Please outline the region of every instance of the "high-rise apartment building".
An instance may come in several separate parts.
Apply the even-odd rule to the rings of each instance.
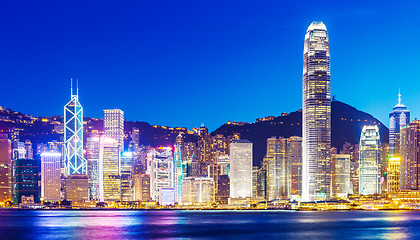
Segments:
[[[242,140],[235,140],[231,143],[230,148],[230,198],[252,198],[252,175],[253,153],[253,144],[248,140],[244,139]]]
[[[106,137],[114,139],[117,141],[118,148],[120,152],[122,152],[124,148],[124,113],[122,110],[118,109],[110,109],[108,110],[104,110],[104,133]]]
[[[60,201],[61,197],[61,159],[62,155],[58,152],[45,152],[41,154],[41,199],[45,202],[55,202]]]
[[[393,111],[389,113],[389,155],[394,156],[399,156],[400,142],[400,128],[406,126],[410,121],[410,112],[406,107],[405,105],[401,104],[401,95],[399,92],[398,97],[398,103],[395,107],[394,105]]]
[[[359,194],[363,195],[372,194],[381,194],[381,162],[380,141],[379,128],[375,125],[365,125],[362,130],[360,139],[359,150]]]
[[[405,126],[401,127],[401,147],[400,151],[401,155],[400,176],[400,190],[420,190],[420,120],[415,120]]]
[[[302,201],[326,200],[331,197],[331,108],[330,71],[330,61],[329,40],[327,30],[325,26],[322,22],[312,22],[308,28],[305,36],[303,64],[303,135],[302,142],[303,146],[302,179]]]
[[[40,203],[39,175],[39,167],[35,160],[31,159],[16,159],[16,173],[15,180],[16,190],[14,202],[19,205],[23,200],[24,202],[25,197],[29,197],[33,198],[34,203]]]
[[[75,94],[73,94],[73,85],[71,88],[71,100],[65,105],[64,110],[64,136],[65,168],[65,172],[67,175],[76,174],[87,174],[87,163],[83,155],[83,109],[79,101],[78,96],[78,87]]]

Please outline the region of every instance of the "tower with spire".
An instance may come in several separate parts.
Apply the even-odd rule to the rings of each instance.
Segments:
[[[79,101],[78,96],[78,80],[76,83],[76,91],[74,95],[73,83],[73,79],[71,79],[71,100],[65,105],[64,110],[64,138],[65,160],[65,171],[66,175],[81,174],[87,174],[87,163],[83,155],[83,109]]]
[[[406,126],[410,121],[410,112],[407,108],[406,106],[401,103],[401,94],[399,89],[398,100],[398,104],[394,106],[393,111],[390,112],[389,117],[389,155],[392,156],[398,156],[400,151],[399,150],[400,148],[399,143],[400,135],[400,131],[401,127]]]

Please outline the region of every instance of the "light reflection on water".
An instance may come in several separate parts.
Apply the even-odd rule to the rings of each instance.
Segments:
[[[53,211],[0,211],[0,239],[133,239],[160,239],[171,238],[202,239],[228,238],[233,239],[279,238],[308,239],[411,239],[420,238],[420,212],[406,212],[402,211],[388,212],[318,212],[262,211]]]

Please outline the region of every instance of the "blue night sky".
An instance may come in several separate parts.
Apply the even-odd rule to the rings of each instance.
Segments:
[[[102,109],[119,108],[125,111],[126,119],[144,121],[160,125],[197,127],[204,123],[212,130],[229,120],[254,122],[257,117],[282,114],[301,108],[303,42],[307,27],[314,20],[324,21],[330,36],[332,93],[337,99],[369,113],[388,125],[387,116],[397,102],[398,87],[402,88],[402,101],[412,112],[413,118],[420,116],[419,58],[420,54],[420,3],[413,1],[381,1],[147,1],[39,1],[1,1],[0,6],[0,65],[1,83],[0,105],[29,114],[47,116],[62,115],[64,106],[70,99],[70,78],[79,78],[80,98],[86,116],[102,118]]]

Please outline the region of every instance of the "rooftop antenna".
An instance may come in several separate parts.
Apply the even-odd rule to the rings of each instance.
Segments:
[[[73,95],[73,81],[71,77],[71,95]]]
[[[401,98],[400,89],[399,87],[399,91],[398,98],[399,96],[398,101],[399,102],[398,105],[402,104],[401,103]]]
[[[78,90],[79,92],[78,83],[78,78],[76,83],[77,91],[77,97],[78,95]]]

